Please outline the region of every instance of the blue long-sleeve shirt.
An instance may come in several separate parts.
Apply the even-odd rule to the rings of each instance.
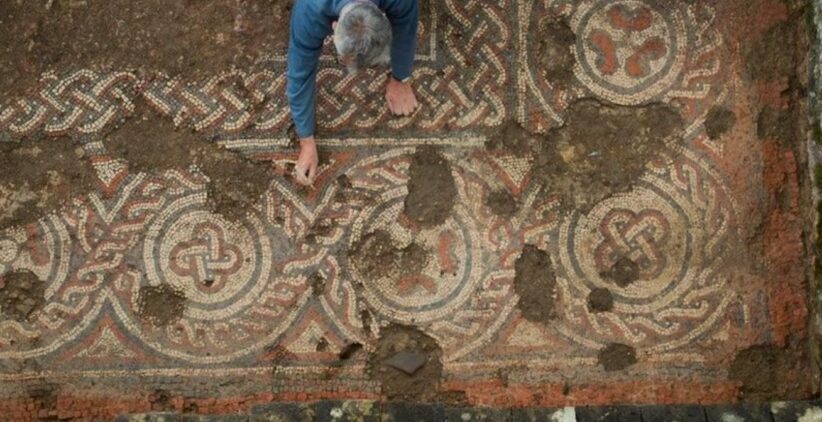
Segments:
[[[316,81],[319,59],[325,38],[332,33],[331,22],[337,20],[341,9],[352,0],[297,0],[292,10],[290,36],[287,60],[287,95],[297,134],[301,138],[313,136],[316,123],[315,113]],[[371,0],[385,13],[392,26],[391,67],[393,76],[401,80],[411,75],[415,51],[419,11],[418,0]]]

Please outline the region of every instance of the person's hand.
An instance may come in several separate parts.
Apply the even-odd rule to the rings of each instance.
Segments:
[[[412,114],[418,106],[418,103],[416,97],[410,84],[398,81],[389,75],[389,79],[386,92],[386,97],[389,109],[394,115],[399,115],[406,116]]]
[[[294,175],[297,182],[303,185],[312,185],[316,176],[318,165],[318,154],[315,140],[313,136],[311,137],[300,139],[300,150],[298,159],[295,168],[295,173]]]

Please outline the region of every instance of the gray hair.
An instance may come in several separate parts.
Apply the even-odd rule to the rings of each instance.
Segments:
[[[361,68],[388,64],[390,60],[390,47],[392,39],[392,32],[390,23],[387,18],[375,4],[367,0],[354,0],[342,9],[334,34],[334,42],[338,55],[345,60],[350,71],[355,71]]]

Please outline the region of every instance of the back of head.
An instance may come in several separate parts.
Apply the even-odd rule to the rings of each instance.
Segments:
[[[384,64],[388,64],[390,60],[390,48],[392,37],[391,25],[387,18],[375,4],[366,0],[355,0],[344,7],[334,33],[334,41],[338,54],[345,64],[353,71],[361,68]]]

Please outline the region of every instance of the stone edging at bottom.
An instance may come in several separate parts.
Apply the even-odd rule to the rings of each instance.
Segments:
[[[368,401],[322,401],[314,403],[281,402],[255,406],[247,414],[215,415],[204,416],[163,412],[118,416],[114,422],[205,422],[320,421],[369,421],[392,422],[443,421],[448,422],[495,421],[526,422],[548,421],[565,422],[692,422],[765,422],[822,422],[822,401],[780,402],[768,404],[738,404],[722,406],[710,406],[688,405],[666,406],[568,407],[560,409],[542,408],[501,409],[487,408],[455,407],[435,404],[387,403]]]

